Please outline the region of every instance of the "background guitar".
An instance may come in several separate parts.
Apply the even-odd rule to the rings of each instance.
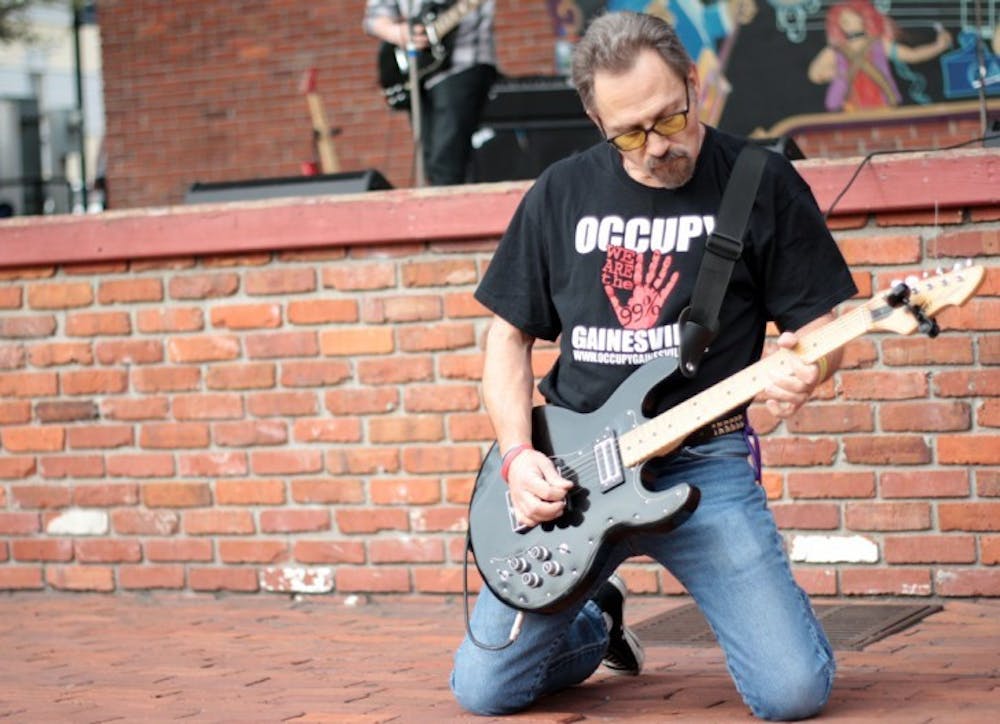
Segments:
[[[422,13],[416,23],[424,26],[431,46],[417,54],[417,72],[419,81],[432,73],[448,68],[454,39],[450,34],[466,15],[482,4],[483,0],[458,0],[454,2],[432,2],[427,10]],[[377,61],[379,81],[388,105],[394,110],[407,110],[410,105],[409,60],[406,48],[383,41],[378,50]]]

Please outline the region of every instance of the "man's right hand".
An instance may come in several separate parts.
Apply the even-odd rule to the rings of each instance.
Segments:
[[[573,483],[561,477],[550,459],[544,454],[535,450],[526,450],[515,457],[508,470],[507,481],[512,504],[520,524],[527,526],[534,526],[546,521],[553,520],[562,515],[567,503],[567,495],[573,487]]]

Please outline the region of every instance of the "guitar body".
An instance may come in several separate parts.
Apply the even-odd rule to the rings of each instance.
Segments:
[[[558,519],[519,532],[508,505],[506,484],[500,477],[501,458],[494,444],[480,469],[470,505],[469,519],[471,540],[477,566],[487,586],[499,598],[520,611],[555,612],[573,604],[588,592],[609,556],[611,544],[639,530],[667,531],[681,524],[698,506],[699,490],[684,483],[657,494],[645,488],[641,482],[642,464],[631,468],[615,463],[617,437],[643,423],[642,404],[648,392],[677,368],[676,359],[664,357],[651,360],[633,373],[598,411],[584,415],[550,405],[533,409],[533,447],[553,457],[563,476],[577,484],[570,493],[566,512]]]
[[[377,66],[379,83],[390,109],[402,111],[410,108],[410,92],[409,59],[406,49],[387,42],[382,42],[379,47],[377,58]],[[417,54],[417,76],[419,82],[432,73],[447,69],[450,64],[450,57],[454,44],[454,35],[448,35]],[[432,8],[421,16],[419,23],[429,28],[438,17],[439,9]]]

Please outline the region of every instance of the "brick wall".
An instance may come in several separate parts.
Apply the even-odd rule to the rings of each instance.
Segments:
[[[389,111],[376,85],[375,58],[377,43],[359,30],[365,0],[222,2],[218,0],[100,0],[106,125],[105,144],[110,207],[129,208],[180,203],[192,183],[299,176],[302,162],[314,158],[309,112],[299,88],[303,73],[312,66],[318,70],[318,89],[331,125],[341,130],[333,142],[343,170],[378,169],[396,188],[412,186],[412,144],[406,115]],[[939,147],[967,141],[981,135],[977,122],[946,118],[890,127],[866,125],[853,129],[811,127],[793,135],[807,156],[833,158],[861,155],[876,150]],[[554,70],[553,32],[545,0],[502,0],[496,21],[500,69],[509,75],[551,75]]]
[[[471,296],[524,184],[497,184],[449,190],[375,192],[352,196],[0,222],[0,590],[302,592],[349,594],[454,594],[460,591],[466,506],[478,466],[492,436],[478,387],[487,317]],[[940,314],[940,338],[871,334],[848,345],[845,368],[818,391],[817,401],[783,424],[755,404],[751,415],[764,440],[765,484],[805,587],[816,595],[1000,596],[1000,263],[1000,214],[995,183],[1000,153],[979,152],[882,159],[861,174],[830,220],[864,297],[913,271],[971,257],[989,271],[976,298]],[[854,170],[853,163],[807,162],[799,166],[826,209]],[[633,590],[676,594],[678,583],[645,561],[624,567]],[[552,361],[553,348],[542,345],[535,360],[540,375]]]

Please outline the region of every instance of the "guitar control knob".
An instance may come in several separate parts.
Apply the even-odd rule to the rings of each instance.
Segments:
[[[528,550],[528,555],[534,559],[540,561],[547,561],[551,556],[551,552],[543,546],[535,545]]]
[[[531,572],[522,574],[521,580],[523,584],[531,588],[536,588],[541,586],[543,581],[537,573]]]
[[[550,576],[558,576],[562,574],[563,568],[559,562],[550,560],[543,563],[543,571]]]
[[[524,557],[513,556],[507,559],[507,566],[513,571],[517,573],[524,573],[530,569],[530,565]]]

